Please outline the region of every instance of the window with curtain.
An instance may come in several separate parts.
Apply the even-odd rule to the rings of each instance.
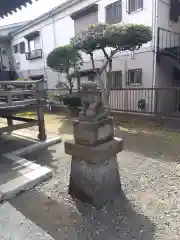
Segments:
[[[129,0],[128,8],[128,12],[131,13],[141,9],[143,9],[143,0]]]
[[[122,5],[121,1],[117,1],[107,6],[106,7],[106,22],[110,24],[114,24],[122,21]]]
[[[142,69],[130,69],[129,71],[128,69],[128,73],[127,84],[130,85],[141,85],[142,83]]]

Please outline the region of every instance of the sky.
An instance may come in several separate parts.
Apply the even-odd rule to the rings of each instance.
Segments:
[[[9,24],[16,23],[29,20],[32,20],[43,14],[47,12],[53,8],[61,4],[67,0],[38,0],[37,2],[34,0],[32,5],[29,4],[28,3],[26,8],[24,7],[23,6],[22,10],[18,10],[17,13],[13,13],[13,15],[9,15],[3,19],[0,18],[0,26]]]

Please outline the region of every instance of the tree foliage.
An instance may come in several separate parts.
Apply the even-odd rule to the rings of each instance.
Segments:
[[[152,40],[152,36],[151,29],[147,26],[135,24],[98,24],[94,25],[91,25],[85,30],[81,32],[71,39],[71,43],[76,49],[84,52],[90,55],[93,69],[96,71],[97,78],[101,87],[104,88],[104,84],[101,78],[102,73],[106,70],[106,80],[107,78],[107,68],[109,65],[109,72],[113,71],[112,70],[112,59],[114,55],[118,52],[126,50],[132,51],[136,49],[139,49],[142,45],[147,43]],[[96,68],[94,57],[94,53],[96,50],[100,50],[104,53],[105,60],[98,72]],[[108,101],[106,99],[106,104]],[[104,97],[107,98],[109,97]]]
[[[55,71],[66,74],[66,79],[67,77],[68,83],[69,93],[72,93],[73,84],[73,80],[74,76],[76,76],[79,70],[82,63],[82,59],[81,55],[78,50],[71,45],[69,44],[70,45],[61,46],[56,48],[50,53],[49,54],[47,58],[47,63],[48,67],[49,67]]]
[[[67,73],[69,74],[70,69],[78,67],[78,66],[82,60],[80,53],[78,52],[76,48],[75,48],[71,45],[64,45],[66,46],[61,46],[56,48],[50,53],[49,54],[47,58],[47,65],[52,69],[55,71],[63,73]]]
[[[76,35],[73,39],[72,37],[71,43],[75,48],[84,52],[88,54],[92,54],[95,50],[101,49],[103,50],[108,47],[112,48],[117,51],[129,50],[133,50],[137,48],[139,48],[144,44],[150,41],[151,41],[152,37],[151,31],[149,27],[143,25],[131,24],[121,24],[117,25],[113,24],[99,24],[95,25],[91,25],[85,30]]]

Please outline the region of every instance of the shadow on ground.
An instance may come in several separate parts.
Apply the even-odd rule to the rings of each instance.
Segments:
[[[47,165],[53,169],[54,173],[54,177],[46,183],[27,193],[20,195],[11,201],[12,205],[40,227],[49,233],[53,237],[58,240],[61,239],[77,239],[81,240],[85,239],[130,240],[134,239],[138,240],[143,239],[148,240],[152,240],[155,230],[155,226],[149,218],[137,212],[123,193],[115,201],[108,204],[101,210],[97,210],[89,205],[82,203],[77,200],[75,201],[67,194],[69,181],[71,158],[64,153],[64,144],[62,143],[50,147],[49,149],[37,152],[27,156],[27,158],[31,160],[36,159],[35,162],[43,165]]]
[[[146,217],[138,213],[134,210],[126,197],[122,194],[114,203],[110,203],[101,210],[97,210],[88,205],[83,204],[77,201],[75,203],[69,196],[69,199],[59,199],[58,201],[54,200],[50,197],[45,196],[43,193],[33,190],[25,194],[17,197],[10,202],[14,207],[48,233],[56,240],[63,239],[77,239],[81,240],[86,239],[108,239],[115,240],[119,239],[124,240],[130,240],[134,239],[138,240],[142,239],[149,240],[153,240],[153,234],[155,230],[155,227],[151,221]]]
[[[34,142],[27,138],[28,139],[21,138],[14,135],[0,135],[0,154],[9,153],[18,149],[26,147],[30,145],[34,144]]]

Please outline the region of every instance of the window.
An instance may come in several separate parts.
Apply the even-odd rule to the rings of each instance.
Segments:
[[[130,85],[141,85],[142,81],[142,69],[130,69],[132,70],[128,70],[128,80],[127,84]]]
[[[92,75],[92,74],[88,76],[88,81],[94,82],[95,78],[95,75]]]
[[[112,72],[108,72],[107,75],[107,85],[109,89],[121,89],[122,87],[122,71],[116,71]]]
[[[131,13],[138,10],[143,9],[143,0],[129,0],[129,4],[128,8],[129,6],[128,12]]]
[[[18,44],[17,44],[13,46],[14,53],[18,53]]]
[[[29,42],[29,51],[34,51],[35,49],[35,40],[34,39],[30,41]]]
[[[42,58],[42,51],[40,41],[40,37],[38,36],[35,37],[28,40],[28,52],[26,54],[26,59],[28,60],[32,60],[38,58]]]
[[[106,7],[106,22],[110,24],[114,24],[122,21],[122,6],[121,1],[116,1],[118,2],[115,2],[111,4]]]
[[[20,53],[23,54],[25,53],[25,43],[23,42],[22,41],[19,45],[20,49]]]
[[[26,58],[27,60],[31,60],[39,58],[42,58],[42,49],[36,49],[38,50],[31,51],[26,53]]]

